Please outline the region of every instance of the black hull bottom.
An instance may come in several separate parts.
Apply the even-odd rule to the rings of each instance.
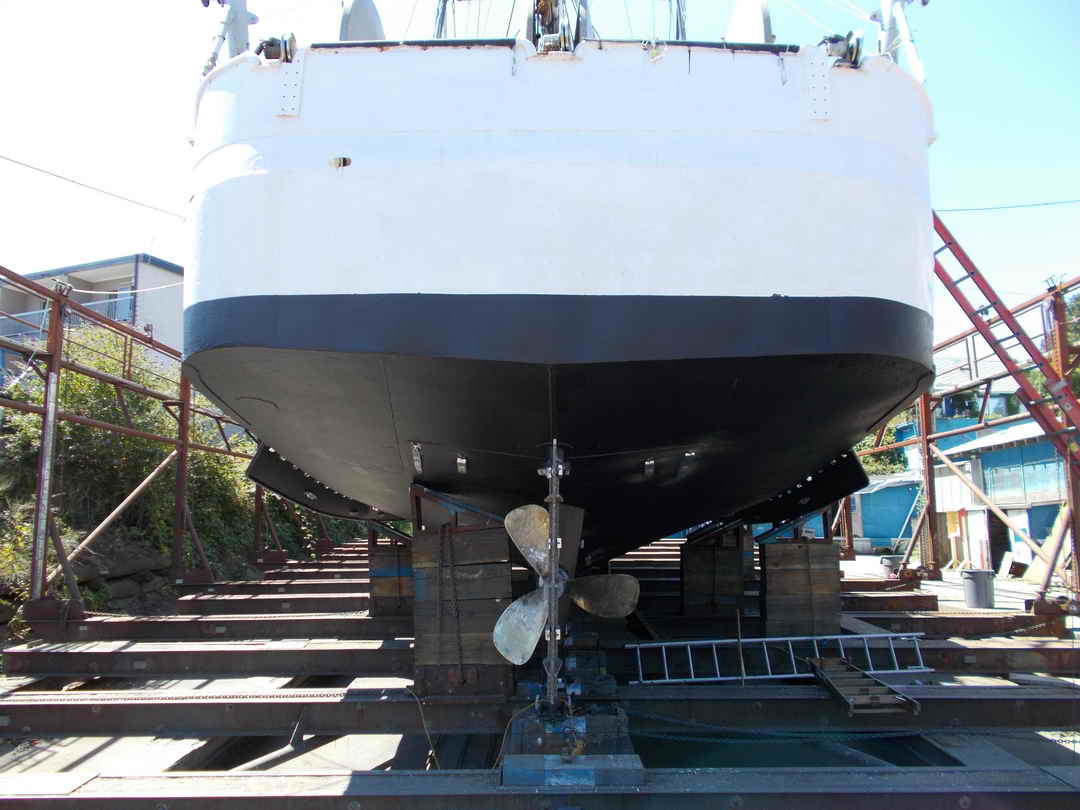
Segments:
[[[655,299],[646,317],[641,299],[605,298],[426,296],[297,296],[229,299],[196,305],[187,311],[188,367],[201,390],[254,428],[263,440],[304,471],[336,491],[393,514],[409,516],[408,487],[414,481],[499,515],[523,503],[542,502],[547,483],[535,473],[545,445],[553,437],[568,445],[572,469],[562,488],[567,502],[586,508],[584,552],[597,560],[679,529],[751,508],[817,473],[930,383],[930,317],[917,309],[877,299]],[[546,314],[508,319],[498,310],[522,306],[518,298],[528,298]],[[569,309],[589,307],[589,320],[564,317]],[[412,444],[419,442],[422,472],[416,473]],[[850,474],[823,486],[852,487]],[[776,353],[745,352],[751,344]],[[442,347],[417,346],[440,338]],[[354,314],[341,322],[347,302]]]

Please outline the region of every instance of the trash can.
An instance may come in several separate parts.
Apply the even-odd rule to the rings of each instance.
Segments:
[[[962,569],[961,574],[964,591],[965,605],[969,608],[985,609],[994,607],[994,583],[995,571],[991,569]]]

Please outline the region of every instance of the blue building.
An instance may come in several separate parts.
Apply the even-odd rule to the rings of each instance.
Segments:
[[[1027,420],[948,448],[945,452],[989,497],[1011,520],[1037,542],[1047,539],[1066,495],[1065,472],[1062,459],[1036,422]],[[950,471],[943,466],[935,466],[938,511],[945,514],[953,561],[998,569],[1007,551],[1016,562],[1030,564],[1032,551]]]
[[[855,539],[855,549],[857,553],[887,553],[894,549],[899,539],[911,537],[914,522],[918,519],[917,509],[922,488],[922,474],[917,471],[906,471],[901,473],[871,476],[869,485],[852,496],[852,514]]]

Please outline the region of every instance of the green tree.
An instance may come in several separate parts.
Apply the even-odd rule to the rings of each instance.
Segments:
[[[870,475],[880,475],[898,472],[906,470],[906,460],[904,448],[895,449],[860,457],[864,470]],[[912,414],[910,409],[905,409],[888,421],[882,440],[882,445],[888,445],[896,442],[896,431],[897,427],[912,420]],[[876,434],[870,434],[857,444],[854,448],[856,452],[871,448],[875,445]]]
[[[63,420],[57,428],[53,502],[59,526],[66,542],[74,541],[101,522],[173,449],[165,442],[122,434]],[[188,496],[196,525],[210,560],[224,575],[243,572],[243,558],[253,539],[252,486],[244,474],[245,460],[214,453],[193,451],[189,455]],[[8,408],[3,412],[0,437],[0,578],[17,588],[26,584],[29,565],[29,540],[35,494],[41,416]],[[121,398],[114,385],[67,369],[60,375],[59,406],[62,411],[165,436],[177,436],[177,421],[160,399],[124,390]],[[136,343],[125,361],[124,337],[92,325],[66,328],[64,358],[152,390],[176,392],[177,364]],[[162,550],[171,547],[174,510],[174,475],[162,474],[124,514],[111,531],[128,542]],[[23,375],[16,387],[6,393],[11,399],[41,404],[44,382],[34,373]],[[192,442],[210,445],[221,445],[219,430],[211,418],[196,415],[192,421]],[[237,451],[251,452],[255,445],[242,433],[230,440]],[[208,410],[211,404],[197,394],[193,402]]]

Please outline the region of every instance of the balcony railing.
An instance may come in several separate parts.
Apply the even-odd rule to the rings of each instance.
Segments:
[[[48,317],[49,313],[47,309],[41,309],[20,313],[0,314],[0,335],[9,339],[16,340],[44,333],[48,326]],[[123,294],[118,296],[97,301],[81,303],[83,306],[117,321],[132,323],[134,316],[134,296],[130,294]]]

